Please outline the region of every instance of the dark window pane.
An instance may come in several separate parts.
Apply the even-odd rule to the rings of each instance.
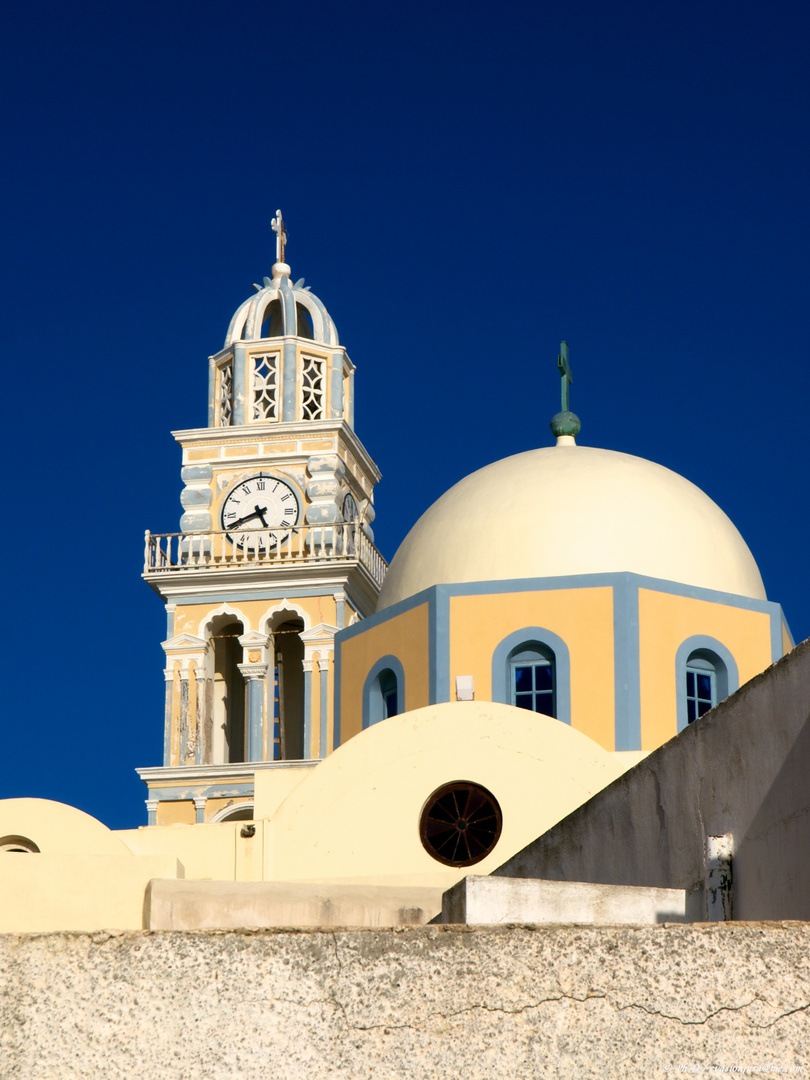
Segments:
[[[540,691],[552,691],[552,671],[550,665],[537,665],[534,670],[535,672],[535,688]]]
[[[695,721],[698,715],[696,709],[696,705],[695,700],[691,698],[687,700],[688,723],[691,723]]]
[[[687,671],[686,675],[687,695],[694,697],[696,695],[695,678],[695,673],[691,671]]]
[[[527,692],[532,690],[532,667],[527,666],[525,667],[515,667],[515,689],[519,692]]]
[[[698,700],[697,707],[698,716],[702,716],[712,708],[712,701],[702,701]]]
[[[697,680],[698,692],[697,696],[702,699],[708,700],[712,700],[712,680],[710,674],[697,674]]]
[[[536,697],[536,712],[544,714],[553,717],[554,715],[553,704],[553,694],[538,694]]]
[[[516,696],[515,703],[517,707],[534,711],[533,710],[533,694],[520,694]]]
[[[388,718],[393,717],[397,715],[397,694],[396,690],[384,694],[384,705],[385,717]]]

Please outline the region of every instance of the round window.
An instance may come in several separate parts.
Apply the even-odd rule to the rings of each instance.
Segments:
[[[501,808],[494,796],[482,786],[468,781],[455,781],[438,788],[427,800],[420,819],[420,835],[423,845],[430,855],[445,865],[457,867],[471,866],[481,861],[494,850],[500,836],[502,824]]]

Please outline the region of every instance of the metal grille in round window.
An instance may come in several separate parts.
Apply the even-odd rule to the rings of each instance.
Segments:
[[[482,786],[468,781],[455,781],[439,788],[428,799],[422,812],[420,823],[420,835],[423,845],[430,855],[445,865],[460,867],[470,866],[484,859],[495,847],[501,834],[502,816],[500,807],[494,796]]]

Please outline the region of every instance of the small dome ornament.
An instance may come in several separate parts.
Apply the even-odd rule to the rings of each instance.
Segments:
[[[568,346],[566,341],[562,341],[560,347],[560,353],[557,364],[561,374],[561,411],[554,416],[550,423],[550,428],[557,441],[557,446],[575,446],[575,437],[581,429],[581,421],[574,413],[569,410],[569,389],[573,379],[568,358]]]

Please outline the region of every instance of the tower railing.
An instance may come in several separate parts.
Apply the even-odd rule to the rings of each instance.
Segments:
[[[388,564],[357,522],[336,522],[332,523],[229,533],[225,531],[153,534],[147,530],[145,536],[145,574],[149,575],[190,569],[215,571],[231,567],[258,568],[309,563],[357,562],[365,568],[376,583],[381,586]]]

